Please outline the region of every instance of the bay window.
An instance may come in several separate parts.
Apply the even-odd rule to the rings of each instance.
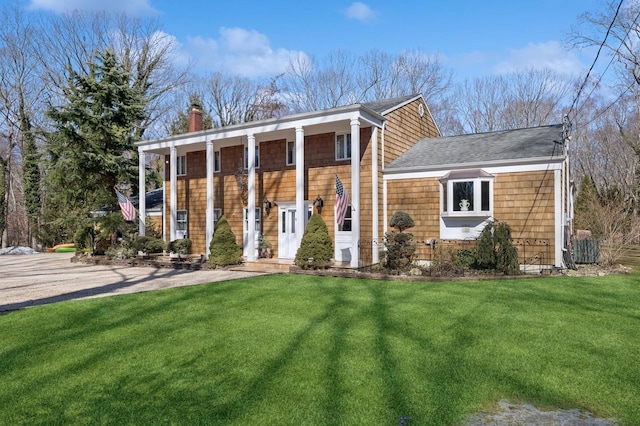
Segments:
[[[493,206],[493,183],[494,177],[482,170],[465,170],[450,172],[441,179],[441,211],[443,216],[457,217],[472,216],[492,216]]]

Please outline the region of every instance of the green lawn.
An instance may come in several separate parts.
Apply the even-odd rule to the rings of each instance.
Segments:
[[[501,398],[532,403],[543,408],[582,408],[600,417],[614,417],[623,425],[640,425],[640,274],[587,278],[558,277],[503,281],[420,283],[391,282],[292,275],[265,277],[130,295],[48,305],[0,315],[0,425],[36,424],[317,425],[398,425],[402,416],[412,418],[408,425],[457,425],[470,413],[494,406]]]

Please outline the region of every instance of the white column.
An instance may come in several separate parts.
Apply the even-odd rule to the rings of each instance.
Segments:
[[[174,241],[176,239],[177,219],[177,149],[173,143],[170,148],[170,221],[170,241]]]
[[[378,164],[378,128],[374,127],[371,138],[372,158],[372,195],[371,193],[372,206],[372,263],[379,263],[379,252],[378,248],[379,238],[379,197],[378,188],[379,180],[378,171],[379,173]]]
[[[205,253],[208,258],[208,249],[213,235],[214,209],[214,148],[213,141],[207,138],[206,143],[206,210],[205,246]]]
[[[139,205],[138,209],[139,217],[139,235],[144,236],[146,232],[145,222],[146,216],[146,185],[145,152],[139,147]]]
[[[304,177],[304,129],[301,127],[296,127],[295,131],[296,135],[295,147],[296,163],[296,218],[297,222],[296,227],[296,247],[299,247],[304,233],[304,228],[306,216],[305,205],[304,186],[305,182]]]
[[[248,199],[247,206],[248,210],[247,237],[247,261],[256,261],[255,244],[255,239],[256,233],[255,224],[256,220],[255,209],[255,161],[256,143],[254,134],[247,135],[248,147],[247,153],[248,167]]]
[[[554,186],[555,226],[555,239],[554,237],[555,254],[554,265],[557,267],[562,267],[563,263],[564,231],[563,226],[563,211],[562,188],[562,170],[554,170]]]
[[[352,222],[352,253],[350,266],[356,268],[360,266],[359,252],[360,228],[360,123],[358,119],[352,119],[350,123],[351,127],[351,212]]]

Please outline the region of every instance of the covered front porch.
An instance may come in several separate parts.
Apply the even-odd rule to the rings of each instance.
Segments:
[[[361,127],[373,128],[370,134],[371,140],[377,141],[384,118],[360,104],[314,113],[302,114],[215,129],[193,132],[152,141],[139,142],[139,187],[144,188],[146,183],[145,168],[148,154],[164,155],[167,178],[165,208],[167,218],[163,233],[165,240],[171,241],[185,236],[202,239],[202,251],[207,255],[216,220],[221,214],[230,215],[232,210],[236,213],[232,226],[237,236],[242,231],[243,252],[247,262],[258,261],[258,237],[262,231],[261,222],[270,214],[277,214],[277,235],[270,235],[278,244],[276,257],[284,263],[291,262],[301,241],[309,214],[315,214],[312,203],[316,197],[316,184],[310,176],[323,173],[325,220],[334,222],[335,187],[326,176],[335,175],[333,143],[326,167],[318,163],[318,157],[327,154],[318,152],[315,142],[321,137],[339,134],[350,134],[349,152],[361,153]],[[351,221],[351,230],[347,233],[341,233],[331,224],[336,246],[336,262],[343,262],[345,248],[349,253],[348,262],[351,267],[361,267],[358,246],[360,238],[361,160],[360,155],[353,155],[341,164],[347,167],[343,180],[348,181]],[[236,152],[235,162],[243,161],[236,156],[244,150],[244,173],[246,177],[246,200],[238,216],[239,207],[220,191],[229,191],[229,183],[223,180],[225,162],[229,160],[221,152]],[[288,150],[286,166],[278,168],[266,148],[275,143],[284,143]],[[362,195],[373,199],[374,239],[378,239],[378,173],[372,173],[372,193]],[[203,170],[193,171],[190,163],[179,158],[195,154],[203,156]],[[140,217],[146,217],[146,207],[143,199],[139,205]],[[180,222],[189,220],[188,233],[181,233]],[[141,221],[139,231],[140,235],[145,235],[146,227]],[[179,174],[179,166],[187,168],[184,175]],[[179,201],[177,194],[181,191],[187,195]],[[271,204],[271,213],[264,208],[267,202]],[[269,186],[265,184],[267,178],[273,183]],[[201,218],[197,216],[199,210],[204,213]],[[188,198],[193,194],[201,194],[196,197]]]

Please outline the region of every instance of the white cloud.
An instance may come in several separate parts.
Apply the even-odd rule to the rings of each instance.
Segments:
[[[239,28],[223,28],[219,30],[219,39],[205,38],[199,36],[189,38],[186,47],[196,62],[197,69],[203,71],[217,71],[247,77],[257,77],[272,76],[284,72],[291,59],[305,53],[283,49],[272,49],[268,37],[256,31]]]
[[[569,74],[578,74],[583,70],[584,66],[575,54],[564,49],[560,42],[554,41],[540,43],[530,43],[521,49],[509,49],[508,56],[504,61],[500,62],[494,67],[494,71],[499,74],[511,73],[528,69],[537,69],[548,68],[560,73]]]
[[[107,1],[87,0],[31,0],[29,4],[28,8],[32,10],[44,10],[59,13],[71,12],[75,10],[95,12],[96,11],[119,12],[124,12],[133,16],[138,16],[157,15],[158,11],[149,4],[149,0],[111,0]]]
[[[359,2],[355,2],[347,8],[346,13],[347,17],[351,19],[357,20],[363,22],[370,22],[374,21],[376,17],[376,13],[366,4]]]

